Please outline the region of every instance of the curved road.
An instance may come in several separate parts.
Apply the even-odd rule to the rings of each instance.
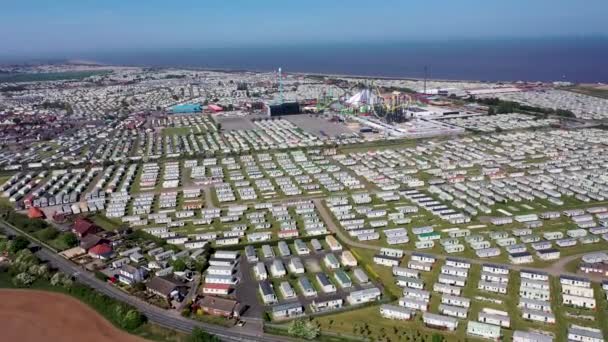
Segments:
[[[123,302],[133,306],[146,316],[149,321],[161,326],[180,331],[190,333],[194,327],[199,327],[208,332],[215,335],[224,341],[236,342],[253,341],[263,342],[268,341],[272,342],[297,341],[288,337],[268,335],[262,332],[256,332],[237,328],[239,327],[228,328],[196,321],[181,316],[175,312],[162,309],[149,304],[135,297],[128,294],[105,282],[98,279],[91,273],[87,271],[83,271],[82,268],[67,260],[44,246],[41,246],[40,250],[35,253],[41,259],[49,262],[64,273],[74,275],[78,281],[89,286],[98,291]],[[22,235],[22,233],[3,221],[0,221],[0,227],[11,234]]]

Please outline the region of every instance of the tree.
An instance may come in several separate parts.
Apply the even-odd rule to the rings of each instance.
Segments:
[[[25,237],[19,236],[17,236],[12,240],[10,244],[9,251],[13,254],[15,254],[20,251],[27,248],[29,244],[29,239],[28,241]]]
[[[179,258],[172,263],[173,269],[173,271],[180,272],[182,272],[186,270],[186,265],[185,261],[181,258]]]
[[[145,316],[144,316],[138,311],[134,309],[129,309],[126,313],[122,319],[121,322],[123,328],[128,331],[131,331],[139,327],[144,323],[145,323]]]
[[[38,233],[38,237],[42,240],[47,241],[55,239],[59,234],[59,232],[54,228],[52,227],[48,227],[42,230]]]
[[[68,232],[63,234],[62,234],[61,238],[62,240],[67,246],[72,247],[76,246],[78,244],[78,240],[75,234]]]
[[[319,334],[319,330],[318,326],[314,325],[312,322],[303,320],[295,320],[290,323],[288,330],[288,333],[293,336],[296,337],[311,340],[315,339]]]
[[[208,333],[202,330],[201,328],[195,327],[187,340],[189,342],[220,342],[220,339],[215,336]]]

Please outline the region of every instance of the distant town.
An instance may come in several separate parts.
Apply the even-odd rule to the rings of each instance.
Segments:
[[[240,72],[99,65],[83,62],[0,67],[0,216],[2,264],[13,265],[6,274],[21,287],[31,286],[40,276],[37,268],[20,267],[16,240],[26,238],[32,254],[58,271],[64,281],[83,284],[136,310],[150,322],[187,334],[197,327],[226,341],[286,341],[301,339],[325,341],[468,341],[486,340],[525,342],[575,341],[601,342],[608,334],[608,84],[452,81],[428,79],[396,79],[292,73],[279,67],[273,72]]]

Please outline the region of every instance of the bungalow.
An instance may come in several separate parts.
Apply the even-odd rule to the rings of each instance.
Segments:
[[[320,312],[338,309],[343,306],[343,299],[337,295],[326,297],[322,299],[317,299],[313,300],[310,306],[313,312]]]
[[[411,269],[403,267],[395,266],[394,266],[392,270],[393,275],[398,276],[408,277],[415,278],[420,278],[420,273],[416,270]]]
[[[270,258],[274,258],[275,256],[274,252],[271,246],[267,245],[264,245],[260,248],[262,248],[262,253],[263,257],[267,259]]]
[[[395,278],[396,284],[401,287],[405,287],[417,289],[423,289],[424,287],[424,281],[420,279],[416,278],[409,277],[397,275]]]
[[[540,300],[550,300],[550,290],[546,289],[527,287],[522,286],[521,288],[520,286],[519,293],[520,297],[525,298]]]
[[[408,268],[416,270],[419,270],[427,272],[431,271],[433,263],[421,262],[415,260],[411,260],[409,261],[408,262]]]
[[[515,245],[505,246],[506,251],[510,254],[526,252],[527,250],[527,249],[525,244],[517,244]]]
[[[332,251],[338,251],[342,250],[342,245],[339,243],[335,237],[331,235],[327,235],[325,238],[325,240],[328,245]]]
[[[496,293],[502,294],[506,294],[507,292],[507,284],[505,283],[492,282],[480,280],[478,284],[478,289],[481,290]]]
[[[548,248],[550,249],[538,250],[536,252],[539,258],[546,261],[547,260],[552,260],[559,259],[560,255],[560,251],[554,248]]]
[[[310,250],[306,244],[306,243],[299,239],[296,239],[294,242],[295,250],[296,248],[296,253],[299,255],[308,255],[310,252]]]
[[[273,277],[276,278],[282,277],[286,275],[288,273],[287,272],[283,263],[280,259],[274,259],[270,267],[270,271]]]
[[[328,293],[332,293],[336,292],[336,288],[330,281],[326,274],[322,273],[317,273],[315,276],[316,279],[323,292]]]
[[[230,276],[234,272],[234,268],[230,266],[209,266],[207,270],[207,274],[216,275],[223,275]]]
[[[501,251],[499,248],[486,248],[482,249],[476,250],[476,255],[481,258],[486,258],[498,256],[500,255]]]
[[[433,287],[433,291],[445,294],[460,296],[462,289],[459,287],[445,284],[437,283],[439,282],[435,283]]]
[[[411,260],[424,263],[428,263],[432,264],[435,263],[436,259],[435,257],[427,254],[419,253],[412,253]]]
[[[424,312],[423,315],[423,321],[427,327],[436,328],[452,331],[456,330],[458,326],[458,319],[446,316]]]
[[[456,276],[463,277],[467,277],[468,275],[468,268],[463,268],[451,266],[446,262],[446,265],[442,266],[441,269],[441,274],[451,275]]]
[[[205,296],[198,300],[195,305],[209,315],[218,316],[229,318],[236,317],[238,318],[240,315],[240,305],[237,301],[229,299],[222,298],[211,296]]]
[[[452,285],[457,286],[464,287],[466,284],[466,277],[455,276],[444,274],[440,274],[438,278],[438,282],[442,284]]]
[[[533,258],[532,254],[526,251],[527,252],[515,253],[510,253],[509,255],[509,259],[511,263],[516,264],[522,264],[529,263],[533,262]]]
[[[513,342],[553,342],[553,337],[551,336],[536,332],[523,332],[525,331],[516,330],[513,334]]]
[[[580,308],[591,309],[595,309],[596,305],[596,300],[592,297],[591,298],[587,297],[573,295],[562,293],[563,304]],[[590,292],[593,292],[592,288]]]
[[[369,288],[357,291],[354,291],[349,294],[346,299],[349,304],[353,305],[365,303],[377,300],[381,297],[381,292],[377,287]]]
[[[298,317],[304,315],[304,308],[300,302],[296,301],[297,302],[293,302],[282,304],[276,305],[271,308],[272,317],[276,320]]]
[[[555,322],[555,316],[550,312],[541,311],[530,309],[524,308],[521,310],[522,314],[522,318],[533,321],[537,321],[538,322],[554,324]]]
[[[203,290],[202,290],[204,294],[228,295],[229,294],[232,287],[232,285],[230,284],[207,283],[206,283],[203,286]]]
[[[377,264],[385,266],[393,267],[399,265],[401,261],[401,258],[394,257],[381,254],[377,254],[373,257],[373,261]]]
[[[520,273],[520,277],[524,279],[539,280],[548,281],[549,277],[548,273],[540,271],[532,270],[521,270]]]
[[[458,268],[466,269],[470,269],[471,265],[469,262],[462,260],[454,258],[446,258],[446,265],[451,267]]]
[[[550,312],[551,312],[551,303],[548,301],[528,298],[524,298],[522,297],[519,302],[518,307],[541,311]]]
[[[568,329],[568,340],[571,341],[594,342],[603,342],[604,338],[601,330],[593,328],[585,327],[572,324]]]
[[[94,234],[102,230],[90,220],[86,218],[77,218],[72,227],[72,231],[78,238],[82,238],[89,234]]]
[[[299,257],[295,257],[293,259],[292,257],[288,263],[288,268],[291,273],[296,274],[301,274],[305,273],[305,269],[303,264]]]
[[[482,272],[493,273],[493,274],[504,275],[508,275],[509,273],[509,269],[505,266],[501,265],[489,264],[483,264],[482,267]]]
[[[256,253],[255,248],[251,245],[247,245],[245,248],[245,254],[248,262],[256,262],[258,261],[258,257]]]
[[[348,288],[352,287],[352,282],[350,278],[347,274],[347,273],[342,270],[337,270],[334,274],[334,278],[340,286],[342,288]]]
[[[268,278],[268,274],[265,266],[263,262],[258,262],[254,267],[254,271],[255,275],[258,280],[265,280]]]
[[[440,304],[438,308],[439,312],[444,315],[459,318],[464,319],[467,317],[468,313],[468,309],[463,307],[453,306],[445,304]]]
[[[264,280],[259,283],[259,291],[263,301],[266,305],[275,303],[278,301],[275,292],[272,287],[271,283],[267,280]]]
[[[317,296],[317,292],[312,284],[308,278],[304,277],[300,277],[299,279],[298,277],[298,284],[302,292],[305,297],[312,297]]]
[[[481,280],[491,282],[506,283],[510,280],[509,279],[508,275],[499,274],[488,272],[482,271],[481,274]]]
[[[501,330],[500,326],[478,322],[473,321],[469,321],[467,327],[467,335],[489,339],[497,341],[500,340]]]
[[[324,256],[323,261],[327,268],[332,269],[336,269],[340,268],[340,263],[334,254],[330,253],[329,253]]]
[[[573,276],[565,275],[561,275],[560,278],[560,284],[565,285],[569,285],[577,287],[590,288],[591,286],[591,282],[590,280],[586,278]]]
[[[353,275],[360,285],[361,284],[366,284],[369,282],[369,278],[365,272],[360,268],[355,268],[353,271]]]
[[[461,307],[468,308],[470,307],[470,299],[463,297],[450,295],[448,294],[444,294],[441,299],[441,303],[444,304]]]
[[[419,310],[424,312],[428,310],[428,300],[421,299],[408,297],[403,297],[399,299],[399,306],[402,307],[415,310]]]
[[[415,311],[411,310],[407,308],[394,305],[386,304],[380,305],[380,312],[381,316],[388,319],[405,320],[409,320],[415,315]]]
[[[296,297],[296,293],[288,281],[284,281],[280,283],[279,288],[279,289],[281,293],[285,299],[290,299]]]
[[[508,313],[504,311],[487,308],[483,308],[478,314],[478,321],[484,323],[496,325],[506,328],[510,328],[510,317]]]
[[[156,276],[149,280],[146,284],[147,291],[164,299],[168,301],[172,300],[176,300],[181,302],[188,292],[188,286],[177,280],[171,276],[164,276],[160,277]]]
[[[343,266],[348,267],[352,267],[357,266],[358,263],[356,259],[350,251],[345,250],[341,253],[340,260]]]

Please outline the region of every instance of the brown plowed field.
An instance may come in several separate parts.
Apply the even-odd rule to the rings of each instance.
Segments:
[[[77,300],[66,295],[42,291],[22,290],[8,290],[2,289],[0,293],[0,340],[5,341],[34,342],[50,341],[57,342],[73,342],[77,341],[88,342],[145,342],[146,340],[129,334],[118,329],[92,309]]]

